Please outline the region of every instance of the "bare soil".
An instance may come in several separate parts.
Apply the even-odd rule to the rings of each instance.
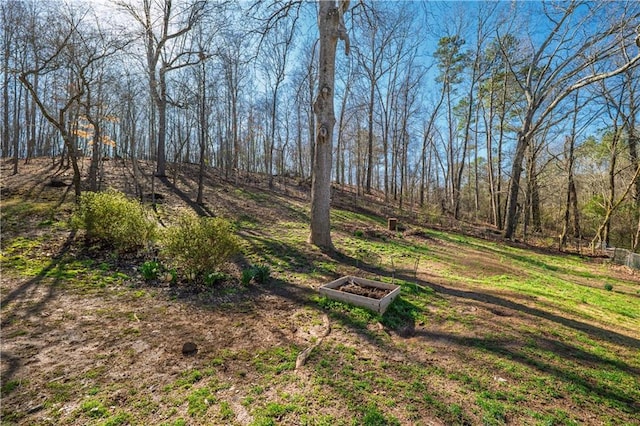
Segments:
[[[349,282],[344,284],[337,288],[337,290],[349,293],[366,297],[379,300],[385,297],[390,291],[388,290],[375,287],[352,282]]]

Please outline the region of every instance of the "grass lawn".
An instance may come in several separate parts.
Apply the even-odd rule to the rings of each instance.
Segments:
[[[194,424],[281,425],[640,425],[640,279],[630,271],[601,260],[436,230],[423,223],[410,223],[406,232],[387,232],[385,218],[374,208],[345,208],[345,201],[331,211],[335,252],[325,253],[306,244],[308,201],[291,187],[278,187],[274,193],[247,185],[230,185],[211,178],[206,195],[208,210],[232,220],[242,243],[242,256],[230,270],[228,282],[191,290],[184,278],[176,286],[144,282],[138,270],[142,258],[89,247],[67,222],[74,205],[60,188],[44,188],[42,170],[33,165],[16,178],[3,176],[2,225],[2,424],[190,425]],[[345,274],[401,284],[403,292],[383,316],[320,296],[317,287]],[[238,277],[246,265],[268,265],[272,275],[268,283],[243,285]],[[165,203],[156,210],[162,221],[168,223],[184,201],[167,191]],[[300,368],[296,369],[296,356],[319,339],[325,331],[324,315],[329,319],[330,331]],[[184,357],[180,349],[186,340],[197,343],[198,354]],[[191,185],[180,189],[188,195]]]

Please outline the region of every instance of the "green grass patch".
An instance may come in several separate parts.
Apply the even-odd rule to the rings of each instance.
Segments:
[[[174,389],[188,389],[198,382],[204,377],[200,370],[195,369],[193,370],[186,371],[181,374],[181,377],[172,384],[165,387],[164,390],[166,391],[170,391]]]
[[[1,392],[2,396],[6,396],[8,395],[20,386],[21,382],[17,380],[9,380],[11,381],[6,381],[2,383],[1,388]]]
[[[107,408],[103,405],[101,401],[94,399],[88,399],[82,403],[80,408],[82,413],[88,417],[95,419],[99,418],[108,417],[108,412]]]
[[[400,426],[400,422],[395,418],[390,416],[388,417],[373,404],[370,404],[362,409],[362,419],[361,421],[363,426]]]
[[[299,348],[294,345],[290,346],[277,346],[266,350],[258,351],[253,360],[253,364],[257,372],[263,374],[268,373],[277,374],[294,369],[297,356],[299,352]]]
[[[211,405],[217,401],[208,388],[201,388],[196,390],[189,394],[187,398],[188,404],[188,414],[193,417],[202,417],[208,410]]]
[[[118,413],[108,418],[105,422],[100,425],[103,426],[118,426],[131,424],[131,422],[132,418],[130,414],[126,413]]]
[[[235,415],[235,414],[229,403],[225,401],[221,401],[219,405],[219,418],[224,421],[229,421],[233,419]]]
[[[254,420],[252,423],[253,426],[258,426],[275,425],[279,424],[278,421],[282,420],[284,416],[297,410],[297,406],[290,404],[282,404],[273,402],[269,402],[264,407],[254,411]]]

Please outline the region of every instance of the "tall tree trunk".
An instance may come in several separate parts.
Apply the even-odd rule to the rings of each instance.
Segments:
[[[455,179],[456,181],[456,175],[455,168],[456,168],[454,152],[454,130],[453,115],[451,99],[451,87],[448,82],[446,85],[447,109],[448,134],[447,149],[447,162],[448,164],[446,177],[447,197],[447,204],[451,207],[453,207],[455,196],[454,194],[456,186]]]
[[[9,62],[12,48],[11,43],[11,35],[8,28],[4,28],[3,64],[3,83],[3,120],[2,143],[2,157],[6,158],[9,157],[10,120],[9,109],[9,71]],[[8,24],[8,19],[5,15],[3,7],[2,14],[4,19],[7,19],[6,24]]]
[[[565,151],[567,151],[567,170],[568,174],[566,200],[563,218],[563,229],[560,238],[560,251],[564,250],[566,246],[569,227],[570,213],[570,209],[575,193],[575,189],[573,169],[574,163],[574,154],[577,122],[579,91],[576,91],[575,95],[574,106],[572,121],[571,135],[565,140]],[[579,225],[576,211],[576,218],[574,222],[574,235],[579,232]],[[575,202],[577,206],[577,195]]]
[[[35,156],[36,132],[36,104],[33,100],[30,105],[26,99],[25,101],[26,112],[27,132],[27,151],[26,156],[25,163]],[[34,88],[37,92],[39,89],[39,74],[34,74]]]
[[[525,154],[531,138],[530,131],[532,117],[527,114],[522,128],[518,133],[516,149],[512,165],[511,176],[508,192],[508,197],[507,206],[505,214],[505,218],[506,222],[504,232],[505,239],[513,239],[517,226],[517,221],[518,199],[520,187],[520,180]]]
[[[296,138],[298,167],[298,173],[301,179],[304,179],[305,174],[304,170],[303,159],[302,132],[302,121],[301,106],[302,102],[298,101],[296,111],[297,120],[296,131],[297,129]]]
[[[529,155],[527,161],[528,170],[527,173],[527,200],[528,198],[526,218],[527,226],[530,218],[532,224],[534,233],[542,232],[541,221],[539,187],[537,179],[538,174],[537,167],[537,150],[535,145],[532,142],[529,146]]]
[[[426,128],[424,132],[421,155],[422,167],[422,182],[420,192],[420,207],[424,206],[425,197],[424,196],[424,187],[429,185],[428,181],[431,173],[431,161],[432,157],[433,143],[430,144],[429,159],[426,166],[428,169],[425,174],[425,162],[424,160],[426,155],[427,145],[430,140],[432,131],[437,114],[444,100],[446,83],[443,83],[439,101],[438,102],[431,114]]]
[[[348,78],[345,87],[343,96],[341,102],[341,107],[338,125],[338,131],[336,151],[336,182],[339,184],[344,184],[344,158],[343,135],[347,102],[350,91],[351,78]]]
[[[464,134],[462,153],[462,158],[460,159],[455,182],[455,186],[453,190],[454,202],[454,218],[458,221],[460,210],[461,184],[464,166],[470,137],[471,122],[474,103],[474,92],[479,63],[480,53],[476,51],[476,58],[474,62],[471,80],[471,84],[468,95],[468,104]]]
[[[203,205],[203,193],[204,181],[205,161],[207,134],[208,127],[206,109],[206,65],[203,59],[201,63],[201,77],[199,83],[200,87],[199,124],[199,131],[198,135],[199,143],[199,161],[198,184],[196,204]],[[235,167],[237,168],[237,154],[234,158]]]
[[[343,19],[343,13],[348,9],[349,1],[341,1],[337,8],[334,0],[329,1],[319,1],[318,25],[320,37],[320,47],[318,73],[318,84],[319,92],[314,104],[314,111],[317,117],[316,141],[315,145],[311,194],[311,214],[309,243],[327,249],[333,249],[330,231],[330,210],[332,155],[332,141],[335,118],[333,101],[334,96],[336,47],[338,38],[344,39],[346,53],[349,54],[349,43]]]
[[[159,92],[154,93],[153,97],[157,106],[158,120],[157,143],[156,149],[157,155],[156,159],[157,163],[156,176],[161,177],[166,177],[166,137],[167,129],[166,125],[167,113],[167,102],[165,69],[161,69],[159,75]]]
[[[496,187],[497,222],[498,229],[503,229],[505,224],[505,215],[506,207],[503,207],[502,186],[502,162],[505,124],[507,111],[506,105],[508,88],[508,80],[505,73],[505,75],[503,82],[501,103],[502,109],[500,114],[497,153],[498,157],[496,166],[497,170]],[[504,73],[509,72],[506,68]]]
[[[606,216],[601,228],[601,241],[605,243],[607,247],[610,245],[611,214],[609,212],[613,211],[613,207],[615,199],[615,190],[616,188],[615,183],[617,159],[617,147],[619,139],[619,130],[616,122],[614,125],[614,132],[611,149],[610,158],[610,164],[608,177],[609,189],[608,199],[605,201],[607,212]]]
[[[268,155],[268,161],[267,165],[268,167],[267,173],[269,177],[269,188],[273,188],[273,155],[275,143],[275,138],[277,111],[277,106],[279,83],[279,79],[274,89],[272,100],[271,111],[272,112],[271,119],[270,137]]]
[[[309,105],[309,109],[308,132],[310,151],[310,175],[314,174],[313,173],[313,164],[315,157],[315,148],[316,128],[315,113],[313,110],[313,105],[315,94],[315,81],[313,77],[313,59],[309,62],[308,75],[308,94],[311,105]],[[303,174],[304,177],[304,171]]]
[[[14,86],[14,96],[15,104],[14,102],[13,121],[13,130],[12,134],[13,142],[13,173],[14,175],[18,173],[18,168],[20,149],[19,151],[20,138],[19,125],[20,119],[20,115],[22,99],[22,87],[15,83]]]
[[[499,207],[497,200],[497,194],[496,181],[493,160],[493,140],[492,142],[493,134],[492,130],[493,124],[493,97],[490,90],[490,97],[491,95],[489,110],[489,117],[488,122],[485,118],[486,136],[487,169],[487,171],[491,212],[491,223],[498,227],[499,223],[498,211]]]
[[[629,95],[629,113],[626,121],[628,136],[628,147],[631,166],[637,170],[640,164],[638,150],[640,143],[640,139],[636,125],[638,111],[638,107],[635,96],[636,93],[635,88],[638,86],[633,86],[633,78],[631,73],[627,73],[627,91]],[[636,179],[632,196],[635,206],[635,215],[638,220],[638,229],[633,240],[633,251],[636,251],[640,246],[640,179]]]
[[[567,237],[569,230],[570,214],[571,202],[573,197],[572,193],[572,189],[575,191],[574,179],[573,172],[575,139],[573,134],[571,137],[568,137],[564,148],[568,150],[567,166],[568,174],[568,182],[566,196],[566,200],[563,217],[563,229],[560,238],[559,248],[562,252],[566,247],[567,241]]]
[[[367,161],[366,177],[365,188],[365,193],[371,193],[372,176],[373,168],[373,116],[375,87],[372,81],[371,83],[369,96],[368,113],[368,118]]]
[[[231,78],[232,82],[231,86],[232,118],[232,126],[233,148],[233,167],[236,177],[238,173],[240,148],[238,108],[237,108],[239,92],[238,73],[238,64],[237,62],[232,65],[234,72]]]

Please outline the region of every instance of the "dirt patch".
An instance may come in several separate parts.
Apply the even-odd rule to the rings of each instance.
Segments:
[[[379,300],[382,299],[391,292],[391,290],[379,288],[357,283],[352,281],[344,284],[336,288],[336,290],[353,294]]]

